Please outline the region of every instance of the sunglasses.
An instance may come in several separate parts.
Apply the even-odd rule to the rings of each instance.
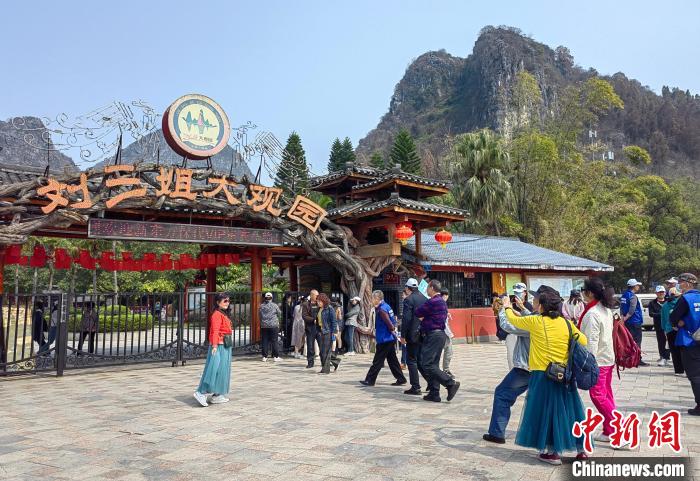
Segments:
[[[229,299],[225,299],[220,301],[222,303],[230,303],[230,300]]]

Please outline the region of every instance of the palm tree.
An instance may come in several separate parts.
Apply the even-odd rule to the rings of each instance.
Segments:
[[[511,185],[507,177],[510,165],[510,158],[501,140],[495,133],[488,129],[478,131],[459,136],[454,146],[450,157],[451,175],[454,185],[454,197],[459,205],[470,212],[476,221],[493,227],[497,235],[500,235],[498,220],[501,215],[512,210],[514,198]]]

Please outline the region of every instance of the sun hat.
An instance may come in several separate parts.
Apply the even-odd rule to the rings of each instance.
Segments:
[[[643,285],[642,283],[638,281],[634,278],[632,278],[627,281],[627,286],[630,287],[639,286]]]
[[[657,293],[662,292],[666,292],[666,291],[665,287],[661,285],[657,285],[655,289],[656,294]]]
[[[405,286],[408,287],[418,287],[418,281],[414,278],[409,278],[406,282]]]

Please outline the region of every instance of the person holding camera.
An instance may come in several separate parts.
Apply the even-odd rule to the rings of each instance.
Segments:
[[[566,385],[564,376],[558,375],[567,363],[570,334],[584,347],[587,343],[587,337],[561,316],[560,308],[561,300],[559,293],[551,292],[542,292],[539,297],[539,315],[519,316],[514,313],[509,297],[504,299],[504,308],[507,319],[513,326],[530,333],[530,348],[528,362],[530,370],[530,377],[528,387],[528,397],[516,437],[515,443],[521,446],[534,448],[540,450],[539,459],[547,464],[558,465],[562,463],[560,455],[566,451],[578,451],[577,459],[587,459],[583,446],[583,438],[573,436],[572,431],[574,424],[585,419],[584,407],[574,382]]]

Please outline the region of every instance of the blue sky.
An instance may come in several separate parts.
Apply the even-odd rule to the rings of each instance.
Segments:
[[[480,29],[486,25],[512,25],[551,47],[568,46],[579,65],[610,74],[621,71],[658,92],[664,84],[700,93],[700,36],[697,29],[700,2],[668,1],[571,2],[553,1],[342,1],[146,1],[94,2],[67,1],[10,2],[3,5],[0,25],[3,41],[0,83],[0,119],[21,115],[82,114],[116,100],[144,99],[161,113],[176,97],[193,92],[209,95],[224,107],[234,126],[250,120],[284,141],[293,129],[300,134],[314,173],[324,172],[332,139],[349,136],[354,144],[376,125],[388,108],[393,89],[412,60],[426,51],[444,48],[456,57],[469,55]]]

